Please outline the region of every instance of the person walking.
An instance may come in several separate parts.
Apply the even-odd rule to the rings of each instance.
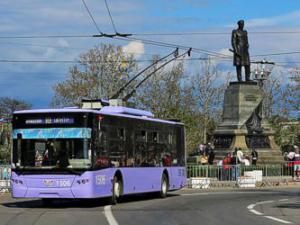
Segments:
[[[252,158],[252,165],[256,165],[258,158],[258,153],[255,148],[252,148],[251,156]]]
[[[299,150],[298,146],[294,146],[295,155],[294,156],[294,171],[295,175],[294,180],[299,180],[300,178],[300,157]]]

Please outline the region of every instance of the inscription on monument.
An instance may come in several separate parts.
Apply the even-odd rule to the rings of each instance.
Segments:
[[[253,95],[247,95],[244,97],[245,101],[251,101],[256,102],[257,101],[257,97]]]
[[[217,148],[229,148],[232,143],[233,139],[233,136],[227,135],[229,136],[225,136],[221,135],[223,136],[215,136],[214,139],[214,146]]]

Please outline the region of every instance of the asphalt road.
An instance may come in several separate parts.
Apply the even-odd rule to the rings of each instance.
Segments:
[[[156,198],[152,195],[144,195],[127,197],[119,204],[111,207],[106,199],[99,199],[91,201],[56,201],[50,206],[44,206],[41,200],[13,199],[7,194],[0,196],[0,225],[58,225],[62,224],[66,225],[71,224],[86,225],[90,224],[129,225],[149,225],[165,224],[175,225],[180,224],[184,225],[189,224],[214,225],[251,225],[300,224],[300,189],[277,189],[243,190],[238,189],[230,191],[203,191],[183,190],[171,193],[168,198],[162,199]]]

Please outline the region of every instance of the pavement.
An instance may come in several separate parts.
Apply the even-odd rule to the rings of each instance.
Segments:
[[[74,224],[83,225],[92,224],[115,225],[122,224],[135,225],[161,224],[184,225],[188,224],[219,225],[248,225],[300,224],[300,188],[283,188],[265,189],[251,189],[199,190],[185,189],[175,192],[171,192],[167,198],[161,199],[152,194],[128,196],[123,199],[122,202],[114,206],[109,205],[108,199],[83,200],[77,201],[65,200],[57,201],[46,207],[40,199],[12,199],[9,193],[0,193],[0,225],[33,225]]]

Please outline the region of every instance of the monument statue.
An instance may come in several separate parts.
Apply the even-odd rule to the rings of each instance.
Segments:
[[[270,72],[265,70],[265,66],[259,73],[262,77],[256,76],[254,78],[262,83],[250,81],[250,59],[248,50],[249,46],[247,32],[244,28],[244,21],[241,20],[237,22],[238,28],[232,31],[232,49],[230,49],[234,54],[233,64],[236,66],[237,76],[238,82],[230,82],[224,93],[224,99],[222,119],[214,132],[214,142],[216,159],[221,160],[229,151],[233,151],[235,148],[239,148],[243,149],[244,153],[250,155],[251,151],[254,147],[259,153],[260,157],[257,163],[283,163],[283,158],[281,152],[275,141],[275,133],[264,116],[263,103],[264,98],[263,85],[263,80],[267,79]],[[242,67],[245,67],[245,77],[246,82],[242,82]],[[271,64],[271,63],[263,61],[261,64]]]
[[[239,20],[237,24],[238,24],[238,29],[233,30],[232,33],[232,39],[231,39],[234,56],[233,63],[235,67],[236,65],[237,78],[239,82],[242,81],[242,74],[241,76],[242,70],[243,65],[245,69],[245,80],[247,81],[251,81],[250,78],[250,63],[249,50],[248,52],[249,47],[247,31],[245,30],[244,29],[244,20]]]

